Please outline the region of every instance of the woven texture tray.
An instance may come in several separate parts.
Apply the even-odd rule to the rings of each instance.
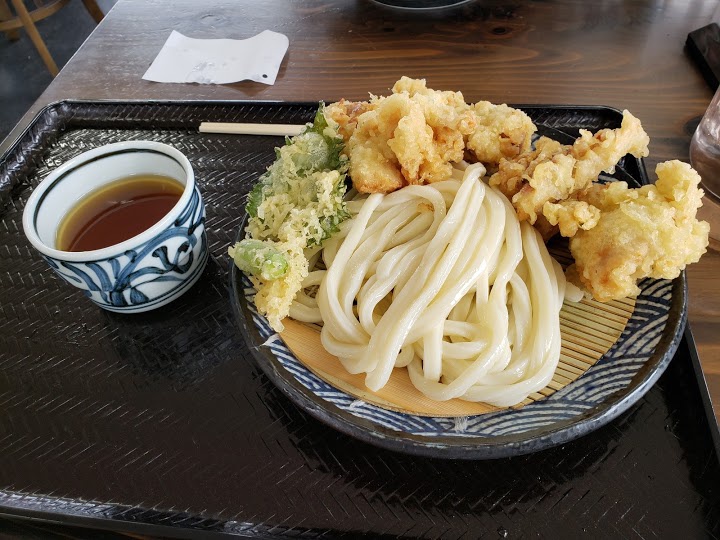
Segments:
[[[189,537],[220,532],[261,537],[420,537],[424,538],[573,537],[717,537],[720,526],[720,468],[692,360],[692,349],[685,340],[664,376],[636,405],[611,424],[570,444],[530,455],[491,461],[470,462],[413,457],[375,448],[330,429],[293,405],[259,370],[236,327],[229,292],[227,249],[242,218],[243,196],[274,157],[273,149],[282,139],[196,133],[200,121],[303,123],[312,117],[314,105],[213,103],[62,103],[46,109],[0,164],[0,512],[103,528]],[[202,280],[181,299],[154,313],[125,316],[102,311],[55,277],[24,238],[20,218],[30,190],[53,168],[90,147],[128,139],[152,139],[171,144],[189,156],[205,199],[211,259]],[[529,108],[535,121],[567,132],[604,127],[612,122],[607,109],[583,108]]]

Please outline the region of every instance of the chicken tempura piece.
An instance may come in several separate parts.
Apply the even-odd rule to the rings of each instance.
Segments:
[[[526,152],[511,160],[502,160],[498,171],[490,179],[490,185],[498,187],[512,202],[520,219],[535,224],[539,215],[544,215],[548,222],[554,225],[562,222],[561,234],[571,236],[580,228],[587,228],[593,225],[595,213],[586,206],[573,204],[571,212],[546,203],[558,203],[572,197],[577,192],[590,186],[602,172],[612,173],[619,160],[628,154],[638,157],[648,156],[649,138],[643,129],[639,120],[626,110],[623,114],[622,126],[617,129],[603,129],[594,134],[581,129],[580,136],[572,146],[562,145],[556,141],[543,137],[536,141],[535,149]]]
[[[601,212],[597,225],[589,230],[580,230],[570,239],[570,249],[576,263],[567,270],[568,279],[591,293],[595,299],[603,302],[637,295],[640,291],[636,282],[645,277],[671,279],[676,278],[686,265],[698,261],[708,246],[709,224],[696,219],[697,210],[702,204],[703,191],[697,187],[701,177],[687,164],[675,160],[659,164],[656,169],[657,183],[630,190],[625,182],[614,182],[604,185],[597,184],[578,194],[578,199],[598,208]]]
[[[401,119],[410,113],[410,102],[401,95],[382,100],[382,105],[377,103],[369,110],[359,116],[352,134],[346,143],[345,152],[350,158],[349,172],[355,188],[362,193],[389,193],[402,187],[405,182],[398,159],[389,144]],[[420,114],[416,107],[415,113]]]
[[[496,105],[486,101],[480,101],[473,105],[468,105],[460,92],[429,90],[424,79],[419,80],[402,77],[393,87],[393,93],[406,92],[412,97],[419,95],[430,97],[454,108],[458,115],[469,123],[460,127],[459,131],[467,134],[465,146],[474,155],[474,159],[495,170],[502,158],[512,158],[529,149],[531,144],[532,135],[537,129],[529,117],[523,111],[509,107],[505,104]],[[436,111],[442,110],[438,107],[425,108],[425,113],[430,116]]]
[[[404,78],[397,83],[393,94],[387,97],[373,97],[365,111],[357,116],[355,126],[347,142],[346,151],[350,158],[350,174],[356,189],[364,193],[388,193],[407,185],[422,184],[448,179],[452,170],[452,163],[462,161],[464,154],[464,137],[475,129],[474,116],[468,108],[460,106],[464,101],[462,94],[453,92],[436,92],[426,88],[423,81],[411,83]],[[348,130],[354,122],[351,114],[346,122],[338,105],[331,108],[332,117]]]
[[[579,229],[589,230],[596,226],[601,216],[601,211],[596,207],[584,201],[569,199],[556,203],[546,202],[543,207],[543,216],[550,226],[558,226],[561,235],[569,238],[575,236]],[[538,227],[544,239],[548,234],[552,236],[552,229],[546,232],[546,227]],[[536,224],[540,223],[540,219]]]
[[[576,184],[572,175],[576,160],[569,154],[571,148],[547,137],[542,137],[536,141],[535,149],[524,153],[513,160],[501,160],[499,171],[490,177],[489,184],[496,187],[511,200],[521,221],[526,220],[534,224],[541,213],[544,203],[550,201],[555,202],[566,198],[575,191]]]
[[[380,192],[387,193],[408,185],[429,183],[449,178],[453,164],[463,160],[466,152],[489,167],[496,169],[501,158],[512,157],[529,148],[532,134],[537,130],[529,117],[523,112],[506,106],[481,102],[473,106],[467,104],[461,92],[433,90],[427,87],[425,80],[402,77],[393,87],[391,96],[385,97],[371,96],[370,102],[353,102],[341,100],[326,107],[326,114],[339,125],[339,131],[346,142],[346,153],[350,159],[350,175],[357,190],[366,193]]]
[[[602,129],[593,135],[588,130],[580,130],[580,137],[573,143],[572,154],[577,161],[573,174],[578,189],[583,189],[596,180],[601,172],[612,174],[616,165],[624,156],[629,154],[639,158],[648,156],[649,137],[642,127],[641,122],[628,111],[624,110],[620,129]]]
[[[338,132],[346,142],[354,131],[357,125],[358,117],[365,112],[366,112],[374,107],[367,102],[363,101],[355,102],[342,99],[339,101],[326,106],[324,112],[326,116],[338,124]]]
[[[420,103],[424,105],[424,112],[430,121],[435,123],[442,122],[442,118],[435,116],[439,113],[443,116],[447,116],[447,108],[453,108],[455,113],[459,118],[472,121],[473,125],[467,126],[463,126],[463,131],[468,131],[468,129],[474,129],[474,118],[467,114],[469,107],[464,98],[462,92],[433,90],[427,87],[425,79],[414,79],[404,76],[393,85],[392,94],[406,93]],[[417,99],[417,96],[425,96],[426,100]]]
[[[505,104],[495,105],[487,101],[479,101],[472,107],[477,117],[477,128],[467,139],[466,147],[473,154],[477,161],[482,162],[488,170],[496,171],[502,158],[509,159],[514,158],[530,149],[533,134],[538,130],[528,116],[520,110],[509,107]]]

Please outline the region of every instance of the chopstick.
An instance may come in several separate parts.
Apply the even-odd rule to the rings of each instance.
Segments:
[[[280,136],[294,136],[299,134],[305,127],[305,125],[282,124],[235,123],[209,122],[202,122],[199,128],[199,132],[205,133],[242,134],[257,135]]]

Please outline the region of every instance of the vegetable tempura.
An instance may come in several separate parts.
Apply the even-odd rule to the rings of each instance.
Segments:
[[[346,190],[344,182],[348,159],[341,155],[343,143],[337,132],[337,125],[328,123],[320,106],[313,124],[308,126],[303,133],[286,141],[284,146],[276,149],[277,159],[262,176],[249,195],[246,207],[249,216],[246,238],[227,249],[238,267],[249,275],[257,291],[255,303],[259,311],[267,317],[270,324],[275,330],[283,330],[282,319],[288,315],[291,304],[308,272],[308,263],[304,250],[309,247],[318,246],[333,233],[337,231],[340,223],[349,217],[343,198]]]

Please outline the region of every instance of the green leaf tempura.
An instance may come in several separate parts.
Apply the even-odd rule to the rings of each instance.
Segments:
[[[308,262],[304,255],[304,249],[321,245],[323,241],[338,231],[341,223],[349,217],[344,198],[346,189],[345,180],[348,167],[347,158],[342,154],[343,142],[336,125],[325,117],[322,102],[312,123],[299,135],[286,139],[286,145],[276,149],[277,159],[260,178],[248,196],[246,208],[249,217],[245,240],[230,248],[229,252],[238,267],[249,275],[257,290],[255,304],[259,311],[267,317],[272,327],[278,331],[282,329],[281,320],[288,314],[290,305],[308,272]]]

